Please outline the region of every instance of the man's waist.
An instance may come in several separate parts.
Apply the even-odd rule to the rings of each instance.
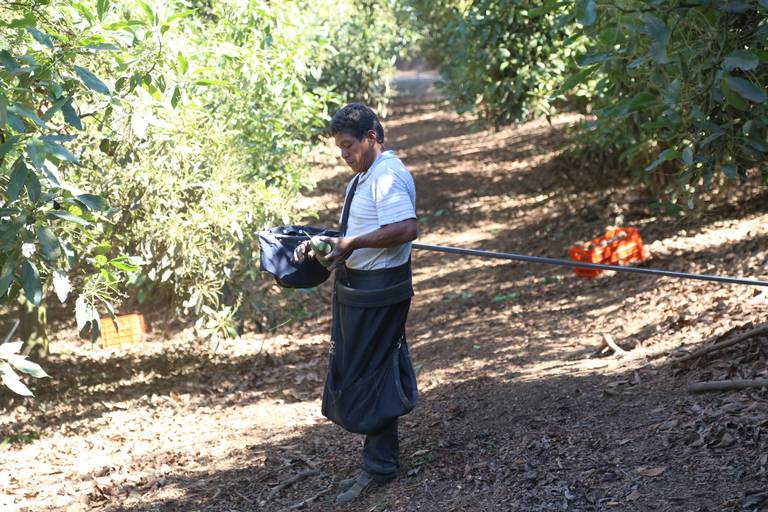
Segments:
[[[363,271],[378,270],[394,268],[402,265],[410,259],[411,244],[409,243],[394,247],[386,248],[365,248],[357,249],[351,254],[347,260],[347,268]]]

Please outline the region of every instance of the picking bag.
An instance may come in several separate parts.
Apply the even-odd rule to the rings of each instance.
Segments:
[[[332,346],[322,402],[322,414],[348,431],[363,434],[376,434],[389,425],[394,419],[411,411],[415,405],[418,397],[416,378],[405,337],[405,325],[413,291],[409,262],[401,267],[368,271],[359,271],[343,268],[337,273],[333,304]]]
[[[279,285],[288,288],[310,288],[318,286],[327,280],[330,275],[330,271],[314,258],[306,258],[299,264],[293,262],[292,258],[294,251],[299,244],[309,239],[310,236],[319,236],[340,237],[340,232],[313,226],[278,226],[259,233],[260,259],[260,270],[270,273]]]

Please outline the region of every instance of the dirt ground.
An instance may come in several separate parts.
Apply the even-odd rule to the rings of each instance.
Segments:
[[[148,343],[108,350],[81,344],[69,329],[57,333],[47,370],[54,377],[34,384],[37,397],[3,413],[0,424],[4,444],[0,469],[0,510],[95,510],[107,512],[300,510],[319,511],[768,511],[768,393],[765,388],[694,394],[686,386],[704,380],[767,378],[768,337],[765,333],[683,364],[678,358],[766,321],[768,289],[615,273],[584,280],[565,268],[414,251],[415,294],[407,333],[417,370],[421,396],[417,409],[401,420],[401,478],[344,508],[333,505],[339,481],[357,471],[362,437],[346,433],[320,416],[320,400],[328,349],[330,283],[296,295],[312,314],[303,324],[249,334],[210,353],[188,328],[172,328],[155,315]],[[638,227],[652,254],[647,267],[768,279],[768,193],[757,186],[734,189],[730,206],[709,209],[697,217],[669,218],[650,208],[651,198],[622,182],[588,183],[586,169],[567,167],[559,158],[566,127],[578,120],[574,115],[533,122],[499,131],[481,130],[436,103],[395,105],[385,122],[389,146],[397,150],[417,180],[420,242],[565,258],[568,246],[595,236],[614,223]],[[329,153],[316,160],[318,186],[301,204],[317,211],[321,223],[332,223],[340,208],[342,187],[350,175]],[[607,348],[607,337],[621,350]]]

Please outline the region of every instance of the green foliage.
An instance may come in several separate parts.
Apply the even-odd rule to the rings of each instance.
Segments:
[[[575,37],[576,27],[564,21],[565,8],[558,3],[550,2],[545,6],[525,0],[506,1],[494,0],[479,0],[471,3],[415,0],[415,8],[422,13],[440,8],[447,9],[442,15],[433,14],[427,18],[434,23],[425,28],[429,35],[425,37],[429,43],[442,46],[441,73],[445,81],[442,87],[459,112],[477,112],[482,119],[498,126],[551,111],[549,97],[573,67],[573,56],[579,48],[580,39]]]
[[[350,98],[367,90],[365,85],[346,82],[348,75],[325,78],[341,46],[361,47],[366,41],[354,41],[346,34],[334,40],[328,26],[334,12],[329,6],[292,2],[277,3],[228,1],[207,5],[204,10],[171,23],[176,13],[199,7],[198,2],[178,2],[175,10],[151,12],[156,25],[132,26],[132,33],[154,58],[152,70],[116,86],[131,100],[113,108],[113,123],[88,134],[92,143],[83,151],[79,182],[89,184],[105,195],[118,213],[108,241],[112,251],[140,256],[143,270],[132,275],[131,285],[139,302],[170,303],[181,313],[199,317],[198,331],[216,345],[220,338],[236,335],[240,318],[261,313],[265,296],[258,273],[257,232],[266,227],[290,222],[297,214],[293,205],[298,192],[311,186],[306,161],[314,140],[325,130],[329,104],[339,104],[342,92]],[[376,68],[369,60],[380,58],[374,54],[363,54],[348,66],[351,74]]]
[[[312,86],[328,87],[339,95],[329,106],[329,110],[333,111],[349,102],[362,102],[370,105],[381,114],[386,114],[386,104],[392,95],[391,81],[394,76],[396,58],[405,56],[414,46],[420,37],[414,27],[417,22],[412,9],[395,0],[359,0],[352,2],[312,2],[315,19],[322,21],[322,28],[314,33],[326,33],[330,39],[331,51],[322,65],[322,73]],[[328,16],[329,11],[334,15]]]
[[[85,7],[72,1],[53,10],[46,0],[27,0],[0,5],[0,197],[3,201],[0,228],[0,302],[7,304],[16,299],[40,306],[49,290],[53,289],[64,303],[71,289],[70,274],[78,267],[80,299],[92,305],[95,300],[109,301],[116,297],[115,287],[120,277],[120,272],[99,271],[89,264],[89,246],[82,241],[97,238],[109,223],[109,204],[100,197],[80,190],[72,184],[72,175],[80,163],[78,147],[87,116],[105,122],[112,98],[109,88],[99,77],[98,63],[109,60],[107,56],[121,44],[113,35],[96,27],[75,28],[74,20]]]
[[[702,191],[710,190],[723,182],[747,179],[750,172],[760,169],[768,183],[768,111],[768,47],[768,8],[762,0],[745,0],[724,2],[667,0],[652,1],[624,0],[613,2],[547,0],[543,2],[480,0],[468,3],[458,0],[412,0],[408,1],[427,21],[427,41],[440,49],[439,56],[448,96],[460,112],[476,111],[483,120],[499,125],[523,119],[529,115],[576,107],[595,114],[592,120],[582,123],[569,156],[584,166],[611,161],[632,172],[638,180],[650,182],[660,194],[667,196],[672,203],[682,202],[692,206]]]
[[[583,68],[599,79],[593,92],[597,120],[588,127],[591,143],[612,145],[622,158],[663,185],[672,203],[682,201],[692,207],[697,196],[725,179],[746,180],[749,171],[765,164],[768,153],[768,113],[765,88],[768,83],[768,54],[766,46],[768,31],[768,10],[757,1],[723,2],[683,2],[675,0],[644,2],[627,0],[597,6],[595,15],[585,22],[584,32],[590,39],[590,49],[578,58]],[[657,176],[662,171],[668,176]]]
[[[176,0],[162,4],[133,0],[26,0],[0,5],[0,218],[0,292],[5,301],[21,296],[40,306],[52,290],[64,302],[75,289],[74,311],[80,334],[98,337],[100,312],[113,313],[111,302],[123,296],[175,306],[179,312],[198,316],[200,333],[213,339],[236,334],[240,316],[264,309],[265,290],[258,274],[256,233],[267,226],[290,222],[297,214],[293,205],[298,192],[311,186],[306,161],[329,116],[328,108],[352,98],[382,105],[393,60],[389,53],[405,44],[405,32],[397,27],[395,5],[378,3],[239,0],[220,1]]]

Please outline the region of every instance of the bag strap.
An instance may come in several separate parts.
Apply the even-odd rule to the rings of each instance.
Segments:
[[[340,231],[342,236],[346,235],[347,226],[349,217],[349,213],[353,197],[354,197],[359,179],[362,173],[357,173],[346,196],[344,205],[343,210]]]

